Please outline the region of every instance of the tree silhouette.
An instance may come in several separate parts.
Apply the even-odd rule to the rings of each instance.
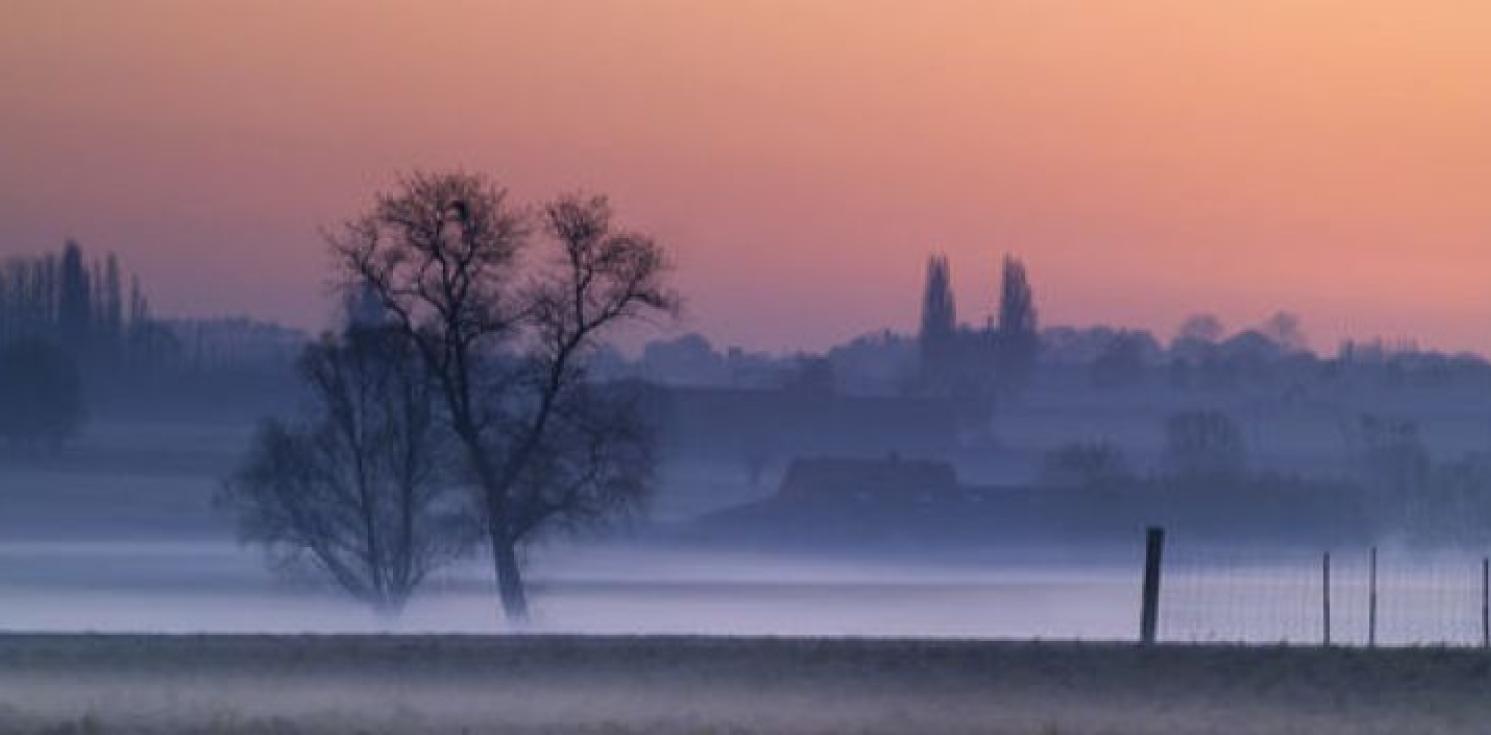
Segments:
[[[956,308],[950,281],[950,267],[945,255],[933,255],[928,259],[921,315],[921,322],[918,343],[923,380],[930,385],[945,388],[951,377],[956,351]]]
[[[1308,342],[1304,332],[1300,317],[1292,312],[1280,311],[1272,315],[1260,326],[1259,331],[1285,351],[1294,352],[1302,352],[1308,350]]]
[[[1003,263],[999,313],[995,336],[996,382],[1005,394],[1017,393],[1027,385],[1034,369],[1040,346],[1034,298],[1024,264],[1012,256],[1005,256]]]
[[[69,240],[64,249],[61,262],[60,285],[58,296],[58,330],[63,347],[77,359],[85,356],[93,314],[90,278],[83,261],[81,247],[75,242]]]
[[[1112,442],[1100,441],[1068,443],[1047,452],[1043,460],[1041,480],[1043,484],[1054,487],[1089,488],[1125,481],[1132,479],[1133,473],[1121,449]]]
[[[280,569],[297,570],[308,565],[336,582],[348,593],[386,614],[397,614],[429,572],[467,550],[475,539],[464,502],[450,471],[447,435],[435,416],[436,389],[404,335],[390,329],[352,325],[342,336],[327,335],[304,349],[299,368],[312,396],[306,415],[296,422],[269,420],[260,427],[247,459],[225,485],[219,501],[238,515],[240,539],[264,545]]]
[[[1202,343],[1210,344],[1219,341],[1225,334],[1225,329],[1220,319],[1211,314],[1193,314],[1185,319],[1177,330],[1175,340],[1192,340]]]
[[[60,253],[32,257],[12,257],[0,262],[0,342],[33,337],[48,339],[70,354],[86,378],[113,377],[116,370],[142,362],[134,333],[160,333],[164,328],[150,318],[147,309],[126,309],[122,270],[115,254],[85,265],[84,251],[78,243],[69,239]],[[144,303],[136,278],[132,298]]]
[[[622,325],[674,312],[678,298],[663,284],[667,266],[663,250],[649,237],[615,227],[608,202],[602,197],[563,196],[540,208],[536,227],[551,247],[544,253],[528,254],[535,229],[531,218],[507,203],[506,193],[483,176],[460,173],[418,174],[403,179],[396,192],[379,196],[372,210],[329,237],[344,288],[369,287],[381,302],[395,328],[412,343],[439,389],[444,416],[461,446],[466,465],[479,493],[478,514],[489,545],[504,609],[513,620],[527,617],[527,597],[518,560],[519,547],[545,528],[598,521],[637,505],[650,487],[653,464],[651,436],[630,397],[592,385],[586,369],[605,336]]]
[[[111,252],[107,257],[104,272],[100,310],[102,329],[105,342],[105,349],[111,358],[116,357],[121,348],[124,328],[124,312],[121,273],[117,257]]]

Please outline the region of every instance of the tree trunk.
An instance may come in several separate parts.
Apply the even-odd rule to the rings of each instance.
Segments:
[[[509,622],[518,623],[525,622],[528,617],[528,607],[526,593],[517,558],[515,545],[508,535],[495,528],[490,534],[495,572],[502,604],[504,612]]]

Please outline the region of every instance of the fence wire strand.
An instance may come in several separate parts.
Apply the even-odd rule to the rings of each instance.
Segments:
[[[1325,641],[1326,625],[1324,554],[1301,551],[1284,552],[1219,549],[1173,544],[1165,549],[1160,599],[1159,638],[1172,642],[1318,645]],[[1470,553],[1418,553],[1414,551],[1379,549],[1377,567],[1376,645],[1386,646],[1444,645],[1479,646],[1484,644],[1482,556]],[[1330,550],[1330,644],[1346,646],[1367,646],[1371,635],[1371,552],[1369,548]]]

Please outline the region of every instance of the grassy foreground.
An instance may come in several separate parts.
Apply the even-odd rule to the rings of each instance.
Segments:
[[[248,733],[469,732],[1001,732],[1022,733],[1237,732],[1484,732],[1491,728],[1491,655],[1475,650],[1415,649],[1384,650],[1171,646],[1143,649],[1131,645],[1030,642],[943,642],[890,640],[515,636],[174,636],[0,635],[0,732],[244,732]]]

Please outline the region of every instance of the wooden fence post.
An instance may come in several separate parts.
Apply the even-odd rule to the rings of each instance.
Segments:
[[[1151,645],[1156,641],[1161,570],[1161,562],[1164,540],[1164,529],[1159,527],[1149,527],[1146,532],[1145,566],[1142,587],[1142,599],[1140,639],[1142,644]]]
[[[1483,557],[1482,563],[1481,588],[1481,613],[1482,647],[1486,648],[1491,647],[1491,558]]]
[[[1330,595],[1330,553],[1325,551],[1322,561],[1322,572],[1323,632],[1323,645],[1327,647],[1331,646],[1331,618]]]
[[[1376,643],[1377,615],[1377,547],[1373,546],[1370,550],[1369,583],[1369,590],[1368,647],[1375,647]]]

